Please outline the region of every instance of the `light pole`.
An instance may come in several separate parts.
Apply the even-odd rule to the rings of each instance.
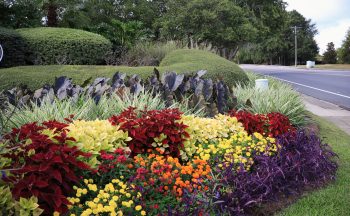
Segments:
[[[290,27],[294,29],[295,41],[295,67],[297,67],[297,29],[299,29],[302,27],[293,26],[295,27]]]

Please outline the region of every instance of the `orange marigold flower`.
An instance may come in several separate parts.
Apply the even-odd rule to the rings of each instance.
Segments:
[[[198,179],[199,178],[199,174],[197,173],[195,173],[191,176],[194,176],[192,177]]]

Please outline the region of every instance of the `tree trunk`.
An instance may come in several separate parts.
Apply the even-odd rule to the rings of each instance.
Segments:
[[[58,16],[57,12],[58,6],[54,3],[51,2],[46,6],[47,10],[47,26],[50,27],[57,27],[58,25]]]
[[[228,60],[232,61],[235,57],[237,54],[239,50],[239,46],[236,46],[236,48],[230,50],[229,57],[228,55]]]

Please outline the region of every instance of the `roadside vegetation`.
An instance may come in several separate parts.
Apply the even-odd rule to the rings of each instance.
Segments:
[[[255,74],[251,72],[246,72],[248,76],[250,81],[248,85],[238,85],[233,88],[234,95],[237,97],[238,103],[238,109],[243,109],[248,110],[253,113],[259,113],[261,114],[273,112],[278,112],[288,116],[293,125],[300,127],[305,126],[306,122],[305,113],[305,108],[302,100],[299,93],[292,89],[290,85],[268,77],[269,83],[269,89],[263,91],[255,88],[255,80],[262,78],[268,78],[263,76]]]
[[[296,11],[287,11],[284,0],[252,1],[232,1],[228,0],[106,1],[85,0],[63,1],[52,0],[38,1],[0,1],[0,42],[4,49],[4,59],[0,64],[0,215],[14,216],[19,215],[166,215],[345,215],[349,212],[350,137],[333,125],[306,112],[300,95],[288,85],[268,77],[270,90],[256,90],[254,80],[262,76],[245,72],[233,62],[289,65],[294,63],[294,40],[292,26],[298,26],[299,62],[313,60],[319,50],[314,38],[317,33],[316,25]],[[336,50],[331,42],[325,56],[328,63],[333,63],[336,56],[347,64],[350,30],[341,49]]]
[[[339,167],[337,172],[336,181],[322,189],[317,190],[313,192],[305,193],[302,198],[297,201],[289,207],[277,215],[283,216],[293,216],[316,215],[343,216],[347,216],[350,211],[350,207],[348,204],[350,200],[349,196],[350,192],[349,182],[350,176],[350,152],[349,148],[350,140],[350,136],[337,127],[336,125],[310,113],[307,113],[318,127],[319,129],[319,136],[327,143],[328,143],[333,150],[338,155]]]
[[[22,84],[26,85],[31,89],[37,89],[48,83],[53,83],[55,77],[66,76],[73,79],[74,82],[81,85],[85,80],[90,78],[94,79],[98,77],[112,77],[115,72],[119,71],[127,74],[128,75],[138,74],[141,78],[145,79],[152,75],[153,73],[154,66],[131,67],[127,66],[107,66],[73,65],[44,65],[42,66],[22,66],[3,69],[0,69],[0,75],[2,78],[0,81],[0,86],[5,89]],[[162,73],[169,71],[174,71],[178,73],[194,73],[200,70],[206,70],[209,72],[204,76],[212,79],[221,78],[231,86],[238,82],[246,82],[248,79],[245,73],[236,64],[207,51],[183,49],[170,52],[156,68]]]
[[[317,64],[315,68],[318,69],[327,69],[334,70],[332,69],[337,70],[350,70],[350,64],[319,64],[318,66]]]

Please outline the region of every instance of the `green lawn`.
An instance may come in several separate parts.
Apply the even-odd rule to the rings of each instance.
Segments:
[[[325,188],[309,193],[304,196],[295,203],[277,215],[284,216],[346,216],[350,215],[350,136],[331,123],[319,117],[312,115],[312,119],[320,126],[320,135],[333,149],[339,155],[339,168],[337,174],[337,180]]]
[[[62,65],[47,65],[45,66],[24,66],[0,69],[0,89],[8,89],[20,84],[26,84],[29,88],[34,89],[41,88],[45,83],[53,84],[54,78],[60,76],[66,76],[72,78],[74,83],[80,84],[90,77],[107,77],[112,78],[113,74],[118,71],[126,73],[130,75],[138,74],[143,78],[149,77],[153,72],[153,67],[136,67],[116,66]],[[158,68],[161,72],[170,71],[175,71],[179,73],[194,72],[200,70],[207,70],[209,73],[205,76],[214,79],[221,77],[225,80],[228,85],[232,86],[238,81],[247,81],[248,79],[245,73],[236,64],[209,52],[197,50],[175,50],[165,57]]]
[[[321,65],[316,65],[315,69],[323,69],[340,70],[350,70],[350,64],[319,64]],[[303,69],[307,67],[305,66],[300,66],[302,65],[298,66],[298,68],[302,68]]]

